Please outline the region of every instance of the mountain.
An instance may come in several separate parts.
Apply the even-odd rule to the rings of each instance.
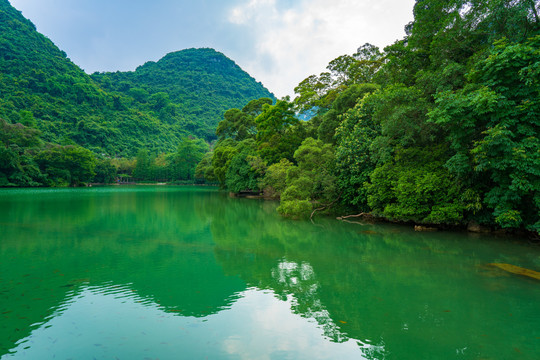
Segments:
[[[215,139],[214,129],[226,110],[232,107],[242,107],[254,98],[274,96],[224,55],[211,49],[190,49],[170,54],[157,62],[148,62],[133,72],[99,73],[88,75],[68,58],[53,42],[38,32],[33,24],[5,0],[0,0],[0,117],[10,123],[20,123],[40,130],[42,139],[47,142],[65,145],[77,144],[99,154],[114,156],[134,156],[140,148],[146,148],[152,153],[170,152],[176,149],[182,137],[192,135],[209,141]]]
[[[253,99],[264,97],[274,97],[265,88],[226,56],[212,49],[189,49],[168,54],[157,62],[149,62],[139,67],[133,72],[95,73],[91,77],[105,89],[113,93],[133,97],[137,101],[140,108],[153,111],[162,122],[169,124],[181,124],[183,128],[190,129],[204,138],[212,138],[218,123],[222,118],[225,110],[241,107]]]

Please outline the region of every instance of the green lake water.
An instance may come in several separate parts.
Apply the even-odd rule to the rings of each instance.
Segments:
[[[212,188],[139,186],[76,189],[0,190],[0,359],[422,359],[540,359],[540,281],[502,271],[489,263],[505,263],[540,271],[540,246],[510,238],[454,232],[419,233],[406,226],[347,223],[328,218],[315,218],[315,222],[284,220],[277,215],[275,202],[232,198]]]

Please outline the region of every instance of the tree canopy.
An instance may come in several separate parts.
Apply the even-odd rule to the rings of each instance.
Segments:
[[[382,50],[365,43],[354,55],[343,55],[330,62],[325,72],[307,77],[295,89],[295,100],[282,99],[273,105],[264,105],[261,113],[252,121],[240,110],[231,110],[218,126],[218,136],[231,128],[237,131],[228,135],[231,141],[218,142],[213,155],[215,165],[238,167],[242,158],[242,171],[215,171],[223,187],[235,191],[258,184],[259,191],[280,199],[279,213],[292,217],[313,216],[314,211],[333,209],[337,212],[365,212],[392,220],[441,225],[464,225],[473,222],[496,228],[525,229],[538,233],[540,229],[540,104],[540,27],[538,2],[525,0],[452,1],[417,0],[414,7],[414,21],[405,26],[407,36]],[[247,133],[257,146],[244,147],[243,142]],[[258,181],[241,182],[242,173],[247,178]],[[235,181],[229,181],[234,172]]]

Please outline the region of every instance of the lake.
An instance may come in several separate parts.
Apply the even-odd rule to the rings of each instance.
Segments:
[[[540,271],[540,247],[519,239],[454,232],[418,233],[409,226],[351,223],[319,217],[312,222],[282,219],[276,212],[276,202],[233,198],[213,188],[193,187],[141,186],[74,189],[0,189],[0,359],[494,359],[540,359],[540,280],[509,273],[488,264],[505,263]]]

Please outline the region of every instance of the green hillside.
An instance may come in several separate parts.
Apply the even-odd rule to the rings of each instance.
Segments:
[[[235,107],[242,107],[253,99],[272,96],[262,85],[258,83],[231,60],[222,54],[212,49],[189,49],[168,54],[157,62],[148,62],[133,72],[97,73],[91,75],[103,88],[116,94],[131,97],[136,101],[132,105],[144,111],[151,112],[163,123],[175,126],[179,125],[203,138],[210,139],[215,138],[215,129],[219,121],[223,119],[224,110]]]
[[[168,55],[157,63],[146,63],[135,72],[87,75],[47,38],[36,31],[35,26],[5,0],[0,1],[0,117],[10,123],[21,123],[34,126],[41,131],[41,138],[47,142],[62,144],[78,144],[98,154],[104,153],[113,156],[134,156],[140,148],[146,148],[152,153],[168,152],[176,149],[182,136],[192,135],[207,140],[213,140],[215,126],[228,108],[243,106],[252,99],[272,95],[232,61],[221,54],[209,49],[192,49]]]
[[[50,40],[38,32],[33,24],[5,0],[0,0],[0,186],[56,186],[77,185],[90,182],[111,182],[120,174],[150,181],[193,181],[194,167],[208,147],[206,143],[215,139],[215,128],[228,108],[244,106],[252,100],[263,97],[275,98],[270,92],[224,55],[211,49],[191,49],[169,54],[156,63],[148,62],[133,72],[97,73],[90,76],[75,64]]]

